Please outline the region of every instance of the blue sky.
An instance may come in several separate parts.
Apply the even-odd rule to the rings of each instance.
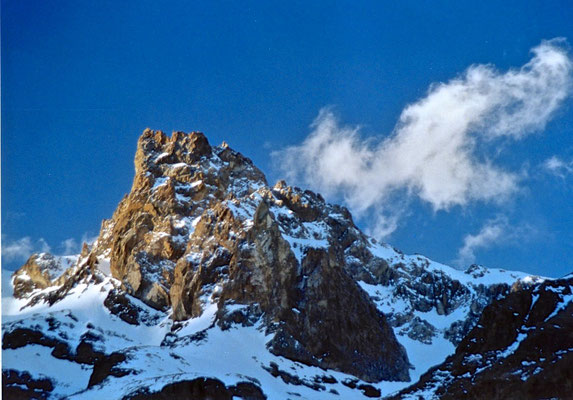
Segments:
[[[408,253],[421,253],[442,262],[464,266],[472,262],[557,277],[572,271],[573,235],[573,112],[569,86],[570,70],[556,77],[543,67],[556,54],[570,60],[573,41],[573,7],[570,1],[447,2],[443,1],[356,2],[264,2],[50,1],[2,0],[2,225],[3,267],[13,269],[22,264],[29,252],[50,248],[57,255],[78,249],[81,241],[97,236],[102,219],[110,217],[122,196],[130,190],[136,141],[143,128],[205,132],[213,145],[225,141],[254,160],[272,182],[287,175],[289,183],[326,191],[328,200],[349,204],[360,226]],[[412,153],[397,144],[407,136],[398,120],[407,113],[441,125],[470,123],[456,135],[445,129],[445,145],[460,139],[460,145],[444,153],[433,132],[411,125]],[[304,163],[293,166],[292,159],[312,165],[342,154],[343,168],[308,175]],[[329,145],[299,160],[289,151],[317,140],[319,130]],[[472,105],[476,96],[488,103],[450,120],[460,104]],[[426,151],[433,145],[440,163],[428,163],[416,156]],[[456,86],[468,91],[469,103],[447,97]],[[467,71],[472,65],[480,72],[477,87]],[[449,102],[434,103],[440,87]],[[482,99],[478,85],[493,87]],[[509,114],[520,117],[506,127]],[[459,170],[470,178],[460,183]],[[337,174],[355,172],[352,179]],[[543,42],[558,37],[566,41]],[[437,107],[418,107],[429,102]]]

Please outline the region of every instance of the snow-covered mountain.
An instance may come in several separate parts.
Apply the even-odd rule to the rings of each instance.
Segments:
[[[573,399],[573,301],[573,275],[562,279],[550,280],[517,288],[501,300],[493,303],[485,309],[477,324],[458,346],[454,354],[425,374],[417,384],[399,393],[394,399],[438,398],[443,399],[506,399],[510,398],[533,399]]]
[[[46,254],[33,255],[9,280],[15,297],[3,297],[3,393],[5,398],[140,398],[346,399],[392,395],[418,381],[429,368],[439,364],[467,343],[485,306],[544,281],[520,272],[487,269],[476,265],[462,272],[418,255],[409,256],[360,232],[346,208],[326,203],[320,195],[278,182],[273,188],[251,161],[225,145],[211,146],[203,134],[175,132],[170,138],[158,131],[146,130],[139,140],[135,160],[135,177],[131,191],[120,203],[112,218],[103,222],[100,235],[92,246],[85,245],[80,255],[62,258]]]

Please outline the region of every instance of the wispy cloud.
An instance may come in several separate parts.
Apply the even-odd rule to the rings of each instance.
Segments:
[[[74,238],[70,238],[65,240],[60,244],[60,248],[64,249],[63,250],[63,254],[65,255],[76,254],[81,250],[81,246]]]
[[[466,235],[463,241],[463,245],[458,252],[458,257],[455,261],[455,264],[462,267],[474,263],[476,260],[475,252],[480,249],[485,249],[492,246],[494,243],[498,242],[507,231],[507,219],[488,220],[478,233],[474,235],[470,234]]]
[[[1,250],[2,260],[6,262],[25,262],[33,253],[52,252],[58,255],[71,255],[80,253],[83,243],[92,244],[98,237],[84,233],[79,241],[74,238],[69,238],[63,241],[54,249],[48,244],[46,240],[42,238],[35,240],[28,236],[17,239],[11,239],[4,235],[2,237],[2,248]]]
[[[532,50],[532,59],[520,68],[502,72],[489,65],[472,65],[460,76],[448,82],[432,85],[425,97],[406,107],[391,135],[385,138],[362,139],[358,127],[341,124],[330,108],[323,109],[311,126],[312,131],[302,143],[274,153],[289,180],[307,185],[328,195],[342,195],[350,209],[359,215],[366,211],[373,211],[376,216],[375,224],[385,226],[376,233],[382,236],[390,234],[405,211],[409,200],[416,197],[430,204],[434,210],[446,210],[454,206],[464,206],[474,201],[501,202],[508,198],[519,188],[520,176],[518,172],[506,170],[482,154],[477,154],[478,145],[503,137],[517,140],[533,132],[542,130],[571,91],[573,64],[562,38],[543,42]],[[389,199],[398,197],[400,205],[389,209],[388,204],[397,204]]]
[[[23,262],[27,260],[30,255],[34,253],[44,252],[48,252],[52,249],[43,238],[34,241],[29,237],[27,236],[16,240],[9,240],[4,237],[2,239],[2,257],[4,260],[9,262],[14,261],[19,261]]]
[[[462,246],[459,250],[457,259],[453,262],[456,266],[464,268],[471,264],[476,262],[476,252],[480,250],[486,250],[493,247],[512,245],[530,240],[537,236],[538,232],[532,226],[525,224],[518,226],[510,225],[507,218],[503,216],[499,216],[486,222],[477,234],[469,234],[464,237]]]
[[[545,171],[559,177],[564,178],[568,175],[573,174],[573,161],[566,161],[556,156],[552,156],[543,162],[543,167]]]
[[[79,241],[75,238],[69,238],[61,242],[58,247],[62,255],[71,255],[80,253],[83,243],[92,244],[96,241],[98,236],[89,235],[88,233],[84,233]]]

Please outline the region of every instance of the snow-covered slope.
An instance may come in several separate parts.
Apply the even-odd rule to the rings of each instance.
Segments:
[[[279,183],[269,188],[263,174],[246,158],[224,145],[212,148],[203,135],[175,133],[170,139],[160,132],[146,131],[138,143],[135,183],[110,220],[104,221],[98,241],[70,260],[70,268],[64,269],[62,260],[48,255],[35,255],[13,277],[16,298],[3,297],[3,391],[6,398],[153,398],[152,392],[162,392],[174,398],[200,392],[227,398],[312,399],[377,397],[397,392],[416,381],[429,368],[442,362],[475,325],[485,305],[508,294],[512,285],[525,285],[541,279],[518,272],[491,270],[476,265],[462,272],[417,255],[409,256],[364,235],[354,224],[348,209],[325,202],[320,195]]]
[[[19,310],[26,302],[11,298],[3,299],[4,331],[3,370],[29,371],[33,380],[50,379],[54,385],[50,395],[56,398],[76,398],[80,399],[122,398],[143,388],[159,390],[168,383],[200,377],[214,377],[229,385],[244,382],[255,382],[270,399],[303,398],[312,399],[347,398],[362,397],[362,391],[376,387],[386,392],[404,387],[408,383],[384,382],[371,386],[351,376],[334,371],[327,371],[275,356],[267,350],[266,344],[271,338],[259,322],[250,327],[236,326],[223,330],[215,324],[217,306],[208,298],[206,310],[201,316],[182,323],[174,323],[167,314],[159,312],[130,296],[128,300],[140,308],[140,314],[145,313],[145,323],[131,325],[111,313],[103,304],[109,292],[120,284],[112,278],[101,276],[101,283],[91,282],[75,286],[64,299],[53,305],[41,304]],[[129,374],[122,377],[110,377],[103,383],[87,389],[94,367],[89,361],[73,359],[81,343],[91,343],[93,351],[108,354],[119,352],[127,357],[119,366]],[[41,333],[41,338],[18,340],[24,330]],[[65,343],[70,353],[54,357],[54,350],[59,343]],[[244,307],[239,306],[232,312],[239,312]]]

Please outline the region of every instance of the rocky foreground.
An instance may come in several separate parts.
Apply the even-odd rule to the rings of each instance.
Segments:
[[[14,299],[3,298],[3,398],[159,399],[166,398],[321,399],[379,397],[393,394],[399,398],[480,397],[480,386],[495,385],[494,394],[520,393],[522,398],[537,398],[536,385],[519,385],[514,382],[544,379],[550,373],[565,391],[571,387],[571,378],[561,367],[573,352],[570,280],[550,281],[520,273],[473,266],[463,273],[420,256],[406,255],[361,233],[346,208],[326,203],[320,195],[279,182],[270,188],[263,173],[247,158],[225,145],[211,146],[203,134],[175,132],[170,138],[159,131],[146,130],[138,141],[134,183],[110,220],[104,220],[98,240],[76,256],[34,255],[10,278]],[[550,291],[554,301],[544,301],[542,316],[528,298]],[[515,319],[496,321],[512,309]],[[501,361],[499,348],[514,349]],[[533,357],[551,351],[560,357]],[[548,388],[543,395],[552,396]]]

